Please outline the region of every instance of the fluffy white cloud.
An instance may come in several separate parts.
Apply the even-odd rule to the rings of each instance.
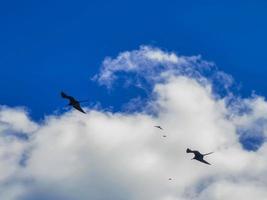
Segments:
[[[15,132],[29,133],[37,129],[38,127],[38,125],[34,122],[31,121],[28,117],[27,111],[25,109],[21,108],[10,108],[3,106],[1,106],[0,109],[0,119],[1,129],[3,130],[4,128],[10,130],[17,131]]]
[[[10,108],[3,106],[0,109],[0,173],[0,199],[14,200],[19,198],[20,195],[24,194],[25,190],[25,186],[21,183],[20,170],[23,165],[24,159],[29,149],[29,144],[28,137],[29,139],[35,130],[36,132],[38,125],[30,120],[25,110],[21,108]],[[26,134],[26,138],[24,135],[21,134]]]
[[[264,118],[267,108],[267,104],[263,98],[256,96],[250,99],[240,99],[229,106],[228,97],[220,98],[214,94],[212,81],[199,72],[200,68],[212,67],[208,62],[204,61],[199,57],[187,57],[181,56],[155,48],[145,46],[135,51],[122,53],[115,59],[108,58],[104,62],[103,67],[98,79],[101,83],[110,85],[116,78],[119,71],[135,73],[154,83],[153,88],[154,99],[149,101],[143,112],[127,113],[114,113],[98,110],[87,110],[88,114],[84,115],[74,111],[68,112],[59,116],[47,116],[41,124],[37,124],[30,119],[25,111],[19,109],[4,107],[0,110],[0,199],[11,200],[49,200],[54,199],[61,200],[86,200],[90,199],[107,200],[145,200],[149,199],[158,200],[187,200],[191,199],[212,200],[249,200],[253,198],[259,200],[266,198],[267,184],[267,147],[265,143],[256,151],[245,151],[239,141],[238,129],[244,130],[256,126],[254,122]],[[192,156],[185,153],[187,147],[206,152],[215,151],[207,159],[212,165],[210,166],[191,160]],[[26,139],[20,137],[15,134],[6,134],[13,132],[31,133]],[[222,79],[224,84],[228,84],[231,79],[223,73]],[[235,112],[240,109],[239,104],[248,109],[243,112]],[[155,115],[147,114],[147,109],[153,108]],[[266,121],[262,120],[261,125],[265,133]],[[163,127],[164,131],[152,127],[159,124]],[[163,138],[164,133],[167,137]]]

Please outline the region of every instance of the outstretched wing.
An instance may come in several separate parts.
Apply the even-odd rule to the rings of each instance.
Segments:
[[[209,153],[203,154],[203,156],[209,155],[215,152],[211,152]]]
[[[197,161],[199,161],[206,164],[210,165],[212,165],[203,159],[199,160]]]
[[[86,114],[86,113],[81,107],[79,103],[76,104],[72,106],[74,107],[74,108],[83,113]]]
[[[61,92],[61,97],[69,100],[70,101],[77,101],[71,96],[70,96],[63,92]]]

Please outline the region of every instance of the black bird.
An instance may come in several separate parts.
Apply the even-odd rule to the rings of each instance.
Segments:
[[[159,129],[163,130],[164,129],[160,126],[153,126]]]
[[[69,104],[68,105],[73,107],[79,111],[85,114],[87,113],[82,109],[80,105],[80,101],[77,101],[74,97],[70,96],[69,96],[63,92],[61,92],[61,97],[69,100]]]
[[[195,156],[191,159],[194,159],[209,165],[212,165],[203,159],[204,157],[205,156],[214,153],[212,152],[206,154],[202,154],[198,151],[194,150],[189,150],[191,149],[187,148],[186,153],[193,153],[194,155]]]
[[[168,137],[165,135],[161,136],[164,137]]]

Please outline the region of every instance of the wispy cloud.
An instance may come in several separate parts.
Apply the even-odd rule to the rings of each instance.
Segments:
[[[200,56],[181,56],[177,55],[173,52],[167,52],[155,47],[147,46],[141,46],[139,50],[127,51],[121,53],[115,58],[108,57],[103,61],[101,70],[100,74],[95,76],[94,79],[98,81],[99,83],[108,87],[111,87],[113,82],[118,78],[118,74],[123,73],[131,73],[135,74],[137,78],[143,78],[151,83],[155,83],[164,80],[168,79],[170,76],[187,74],[185,75],[189,76],[200,77],[201,73],[210,69],[213,65],[213,63],[202,60]]]

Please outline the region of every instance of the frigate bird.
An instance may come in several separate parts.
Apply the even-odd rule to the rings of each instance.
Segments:
[[[163,130],[164,129],[160,126],[153,126],[159,129]]]
[[[81,101],[76,100],[74,97],[70,96],[69,96],[63,92],[61,92],[61,97],[69,100],[69,104],[67,105],[71,106],[77,110],[85,114],[87,113],[81,108],[80,103]]]
[[[211,165],[211,164],[204,160],[204,156],[214,153],[212,152],[206,154],[202,154],[198,151],[189,149],[190,148],[187,148],[186,153],[193,153],[194,155],[195,156],[191,159],[194,159],[209,165]]]

